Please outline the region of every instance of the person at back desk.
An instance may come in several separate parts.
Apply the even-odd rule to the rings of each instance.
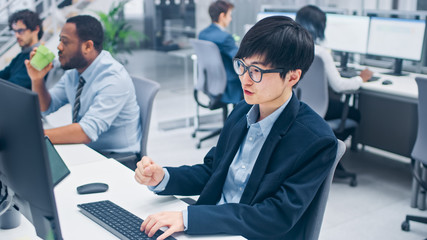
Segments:
[[[312,63],[314,56],[314,44],[308,32],[289,17],[281,16],[273,16],[261,20],[252,27],[244,37],[234,61],[235,71],[239,75],[244,92],[244,101],[237,104],[226,121],[216,146],[208,152],[202,164],[172,168],[162,168],[146,155],[137,165],[135,172],[135,178],[138,183],[150,186],[152,190],[162,195],[200,195],[196,204],[188,206],[183,212],[163,212],[148,216],[142,224],[140,229],[151,236],[161,227],[170,227],[157,239],[163,239],[174,232],[184,231],[188,234],[226,234],[239,235],[251,239],[305,239],[305,229],[309,216],[306,212],[318,190],[330,171],[337,151],[337,140],[326,122],[307,105],[300,102],[293,93],[293,89]]]
[[[232,19],[232,10],[234,5],[225,1],[220,0],[212,3],[209,8],[209,14],[213,23],[199,33],[199,39],[214,42],[218,46],[226,72],[227,80],[226,90],[222,96],[222,102],[235,104],[243,99],[241,84],[237,75],[234,71],[232,60],[237,52],[238,48],[231,33],[226,32],[225,28],[229,25]]]
[[[327,21],[326,15],[319,7],[312,5],[307,5],[298,10],[296,17],[296,21],[308,30],[312,36],[315,43],[315,54],[323,60],[325,69],[326,77],[331,88],[338,93],[349,91],[354,91],[359,89],[363,82],[367,82],[372,77],[373,72],[368,69],[361,71],[359,76],[351,78],[342,78],[335,65],[330,50],[325,48],[321,44],[325,37],[325,32]],[[332,119],[336,119],[341,117],[344,104],[338,100],[330,99],[328,109],[325,118],[327,120]],[[358,110],[351,106],[349,110],[348,118],[360,123],[360,114]],[[350,134],[347,132],[338,138],[345,139]]]
[[[32,82],[32,90],[38,93],[41,111],[46,115],[55,111],[67,103],[72,104],[72,124],[52,129],[45,130],[45,134],[49,137],[54,144],[83,143],[109,157],[128,155],[136,157],[140,150],[141,130],[139,109],[136,99],[135,90],[131,79],[125,68],[112,57],[109,52],[102,50],[103,36],[102,24],[96,19],[90,16],[75,16],[67,20],[60,34],[60,42],[58,46],[58,54],[61,67],[66,71],[59,81],[48,91],[44,83],[43,78],[52,67],[52,63],[40,71],[38,71],[32,67],[27,59],[25,63]],[[35,54],[35,50],[31,53],[31,57]]]
[[[26,9],[15,12],[11,15],[8,20],[10,30],[14,31],[17,42],[21,48],[21,52],[15,57],[7,67],[0,71],[0,78],[29,89],[31,89],[31,80],[27,72],[24,61],[30,58],[30,53],[34,47],[36,47],[40,44],[39,42],[43,35],[42,22],[37,13],[36,13]]]

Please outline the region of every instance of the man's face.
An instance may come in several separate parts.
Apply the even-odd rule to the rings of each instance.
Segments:
[[[38,31],[32,31],[26,27],[22,20],[18,20],[18,21],[12,24],[12,30],[14,31],[15,35],[15,36],[20,47],[27,47],[31,46],[37,42],[37,37]],[[36,40],[34,40],[34,35],[36,38]]]
[[[232,9],[230,8],[225,14],[223,19],[225,27],[227,27],[230,23],[232,20]]]
[[[283,80],[280,76],[280,73],[266,73],[262,74],[262,79],[260,83],[256,83],[252,80],[247,71],[241,76],[239,76],[242,85],[244,96],[245,101],[249,104],[259,104],[261,108],[261,106],[273,109],[276,109],[280,106],[287,100],[286,89],[292,89],[292,85],[291,87],[288,82],[288,73]],[[246,66],[254,65],[264,70],[272,69],[272,67],[264,64],[264,58],[257,56],[254,56],[242,59]]]
[[[60,42],[57,48],[58,52],[59,59],[61,66],[64,70],[72,69],[76,68],[77,69],[83,68],[87,66],[88,62],[84,57],[82,51],[82,45],[78,37],[76,29],[76,25],[73,23],[66,23],[62,29],[60,36]]]

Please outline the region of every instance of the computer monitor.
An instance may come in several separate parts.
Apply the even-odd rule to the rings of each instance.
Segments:
[[[32,223],[38,236],[43,239],[62,239],[53,189],[53,184],[42,126],[37,94],[21,87],[0,79],[0,180],[2,188],[0,200],[4,198],[6,194],[5,190],[7,189],[8,201]]]
[[[296,12],[260,12],[257,14],[257,18],[256,20],[257,22],[262,19],[267,17],[274,16],[286,16],[292,18],[294,21],[296,17]]]
[[[369,29],[369,17],[365,16],[346,15],[340,14],[333,14],[327,13],[327,20],[325,32],[325,46],[335,51],[341,52],[341,68],[346,68],[348,60],[348,53],[356,53],[365,54],[367,50],[367,45]]]
[[[422,53],[425,30],[425,20],[417,20],[393,18],[371,17],[367,53],[369,54],[395,58],[395,62],[394,71],[387,74],[398,75],[398,76],[402,75],[402,60],[407,60],[420,61]]]

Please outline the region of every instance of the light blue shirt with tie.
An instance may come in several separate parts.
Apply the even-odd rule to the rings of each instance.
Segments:
[[[125,68],[112,57],[110,53],[103,50],[85,71],[81,75],[86,82],[80,97],[80,109],[78,114],[77,121],[80,125],[85,133],[92,141],[87,145],[96,150],[105,152],[128,153],[139,153],[142,131],[141,132],[140,111],[136,99],[135,90],[131,78]],[[51,102],[49,107],[42,115],[47,115],[57,110],[64,105],[69,103],[74,104],[75,98],[80,76],[76,69],[66,71],[57,84],[49,90],[51,97]]]
[[[271,130],[271,129],[278,118],[288,104],[292,96],[292,94],[285,103],[267,117],[262,120],[257,122],[260,114],[259,109],[259,105],[253,105],[247,115],[247,125],[249,129],[247,134],[232,162],[229,168],[228,173],[223,188],[221,198],[217,204],[218,205],[229,203],[239,203],[259,154],[264,143]],[[164,190],[170,178],[168,171],[164,167],[165,175],[161,183],[155,187],[149,187],[149,189],[155,192],[159,192]],[[184,209],[183,214],[184,227],[187,229],[188,223],[188,211]]]

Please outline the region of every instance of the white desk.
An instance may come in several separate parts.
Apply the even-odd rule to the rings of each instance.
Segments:
[[[88,162],[75,161],[72,156],[78,158],[86,154],[90,149],[84,145],[70,145],[68,146],[56,146],[71,172],[66,178],[55,187],[55,194],[59,218],[62,234],[64,239],[117,239],[115,236],[79,212],[77,204],[94,201],[105,200],[110,200],[140,217],[144,219],[150,214],[162,211],[178,211],[186,208],[187,204],[172,196],[157,196],[145,187],[135,182],[133,172],[113,159],[101,158],[94,153],[95,159]],[[10,230],[0,230],[0,239],[37,239],[33,226],[22,216],[21,224],[18,228]],[[77,186],[92,182],[106,182],[109,186],[109,190],[104,193],[81,195],[77,194],[76,189]],[[236,236],[220,236],[216,235],[203,237],[197,236],[190,236],[182,233],[172,235],[178,239],[243,239],[242,237]]]
[[[417,127],[417,113],[418,91],[417,85],[415,81],[415,77],[424,75],[412,73],[406,76],[394,76],[381,74],[390,70],[372,67],[367,67],[375,73],[374,75],[381,77],[378,81],[363,83],[358,95],[358,107],[361,113],[361,121],[358,129],[356,133],[356,142],[397,154],[402,156],[409,157],[416,137]],[[392,84],[383,86],[382,81],[386,79],[391,80]],[[363,66],[357,66],[357,68],[363,69]]]

